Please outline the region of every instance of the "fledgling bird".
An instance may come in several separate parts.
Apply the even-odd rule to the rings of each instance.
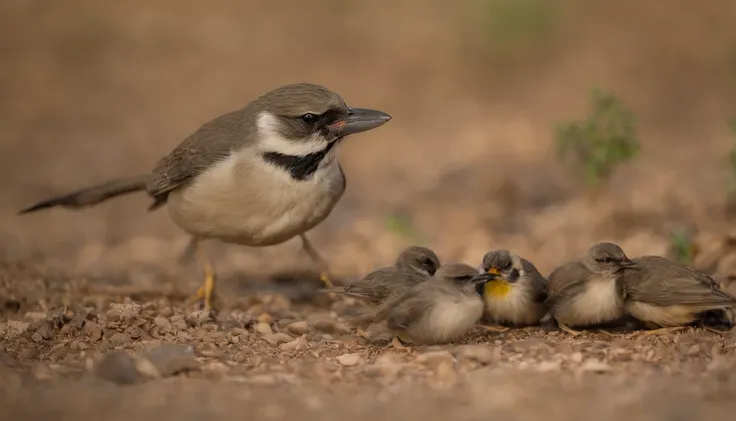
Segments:
[[[105,183],[48,199],[22,210],[21,214],[52,207],[80,208],[94,205],[114,197],[138,191],[145,191],[153,200],[150,211],[166,205],[171,219],[192,237],[189,250],[194,250],[204,264],[205,281],[194,297],[203,301],[205,309],[211,309],[215,286],[215,271],[198,246],[200,240],[209,239],[250,246],[267,246],[279,244],[299,236],[305,251],[320,269],[323,281],[331,287],[326,263],[304,235],[328,216],[345,191],[346,181],[336,155],[337,147],[346,136],[374,129],[389,121],[391,117],[380,111],[349,107],[338,94],[322,86],[309,83],[299,83],[280,87],[262,95],[239,110],[225,114],[203,125],[160,161],[151,173]]]
[[[687,265],[657,256],[644,256],[632,259],[636,264],[635,268],[624,272],[623,280],[626,291],[625,308],[626,313],[655,329],[644,332],[646,334],[663,333],[682,328],[708,316],[714,311],[722,311],[736,306],[736,298],[721,289],[717,282],[709,276]]]
[[[355,281],[343,287],[325,288],[323,292],[344,294],[372,305],[380,304],[387,296],[398,288],[407,288],[427,280],[434,275],[441,264],[439,258],[435,252],[425,247],[417,246],[411,246],[402,251],[397,258],[394,265],[378,269]]]
[[[533,264],[508,250],[502,249],[488,252],[484,256],[478,272],[498,275],[497,279],[485,283],[482,296],[485,303],[484,319],[502,327],[483,325],[487,330],[503,331],[507,330],[507,326],[528,326],[536,324],[546,315],[547,309],[545,302],[547,297],[547,281],[539,272]]]
[[[460,338],[470,331],[483,315],[483,302],[480,296],[484,283],[499,276],[486,273],[479,274],[476,268],[462,263],[451,263],[440,267],[434,277],[429,281],[420,283],[404,291],[395,291],[377,309],[373,323],[384,323],[394,336],[393,343],[395,347],[402,348],[402,343],[419,344],[437,344],[451,342]]]
[[[566,264],[554,270],[548,277],[548,294],[547,303],[551,315],[557,322],[561,329],[573,335],[581,333],[571,328],[596,325],[616,321],[624,316],[624,287],[622,279],[624,269],[635,267],[634,263],[617,244],[606,242],[592,245],[583,258]]]

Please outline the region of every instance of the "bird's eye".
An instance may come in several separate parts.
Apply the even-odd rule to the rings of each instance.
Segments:
[[[301,119],[302,121],[307,124],[313,124],[316,120],[315,114],[307,113],[303,115],[302,114]]]
[[[610,263],[611,261],[611,259],[607,257],[601,259],[601,262],[606,263]]]
[[[511,269],[512,265],[512,262],[508,262],[503,268],[503,270],[506,270]]]

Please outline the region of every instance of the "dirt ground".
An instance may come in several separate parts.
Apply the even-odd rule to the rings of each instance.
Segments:
[[[462,261],[475,265],[489,248],[506,247],[533,261],[544,274],[597,241],[618,241],[630,256],[667,253],[673,230],[692,231],[701,250],[695,265],[726,283],[736,275],[736,257],[725,193],[729,180],[726,157],[735,142],[726,122],[736,115],[735,9],[729,0],[659,3],[628,0],[611,3],[562,0],[552,9],[530,0],[521,9],[504,6],[515,2],[435,1],[310,2],[311,6],[286,8],[261,2],[177,0],[121,3],[75,0],[73,6],[39,1],[3,2],[0,12],[0,304],[0,419],[285,419],[374,419],[379,417],[436,419],[663,420],[731,419],[736,406],[736,333],[689,329],[666,336],[589,333],[573,338],[546,326],[503,333],[474,332],[461,343],[399,351],[357,337],[344,321],[358,306],[325,298],[298,241],[262,249],[206,244],[219,274],[220,313],[213,320],[183,302],[201,280],[200,267],[177,260],[189,240],[162,212],[146,213],[146,197],[119,199],[81,212],[58,210],[19,217],[15,212],[39,199],[96,182],[144,172],[199,125],[280,84],[301,81],[319,82],[339,92],[349,104],[385,110],[395,118],[386,126],[346,142],[339,153],[349,188],[334,213],[309,236],[343,283],[390,262],[403,247],[416,242],[430,246],[445,262]],[[636,115],[642,154],[615,172],[607,195],[594,205],[554,155],[554,123],[585,114],[589,90],[597,85],[616,92]],[[386,228],[396,216],[408,220],[412,235]]]

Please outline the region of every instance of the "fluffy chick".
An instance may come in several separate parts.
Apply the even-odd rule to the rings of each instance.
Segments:
[[[572,326],[591,326],[615,321],[624,316],[624,297],[625,293],[622,278],[624,269],[629,268],[635,265],[618,245],[608,242],[592,245],[583,258],[566,264],[553,271],[548,278],[548,295],[547,302],[552,316],[557,322],[560,328],[573,335],[581,333],[570,328]]]
[[[532,263],[507,250],[494,250],[485,254],[478,272],[498,275],[497,279],[485,283],[482,296],[485,303],[485,317],[486,321],[504,326],[527,326],[537,324],[547,311],[546,303],[547,295],[547,281]],[[489,330],[504,331],[508,328],[493,326],[482,326]]]

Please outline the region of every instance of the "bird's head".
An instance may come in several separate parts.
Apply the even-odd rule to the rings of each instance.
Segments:
[[[525,275],[521,258],[508,250],[502,249],[489,252],[484,255],[481,266],[478,272],[483,273],[488,273],[498,275],[498,279],[511,283],[517,282],[521,276]]]
[[[583,260],[583,264],[590,270],[596,273],[603,274],[614,274],[626,268],[636,265],[624,252],[621,247],[614,243],[606,242],[602,242],[591,246]]]
[[[381,111],[349,107],[340,95],[322,86],[309,83],[299,83],[280,87],[264,94],[252,102],[249,107],[255,121],[261,151],[288,156],[303,157],[313,154],[326,153],[341,139],[349,135],[364,132],[380,126],[390,120],[391,116]]]

